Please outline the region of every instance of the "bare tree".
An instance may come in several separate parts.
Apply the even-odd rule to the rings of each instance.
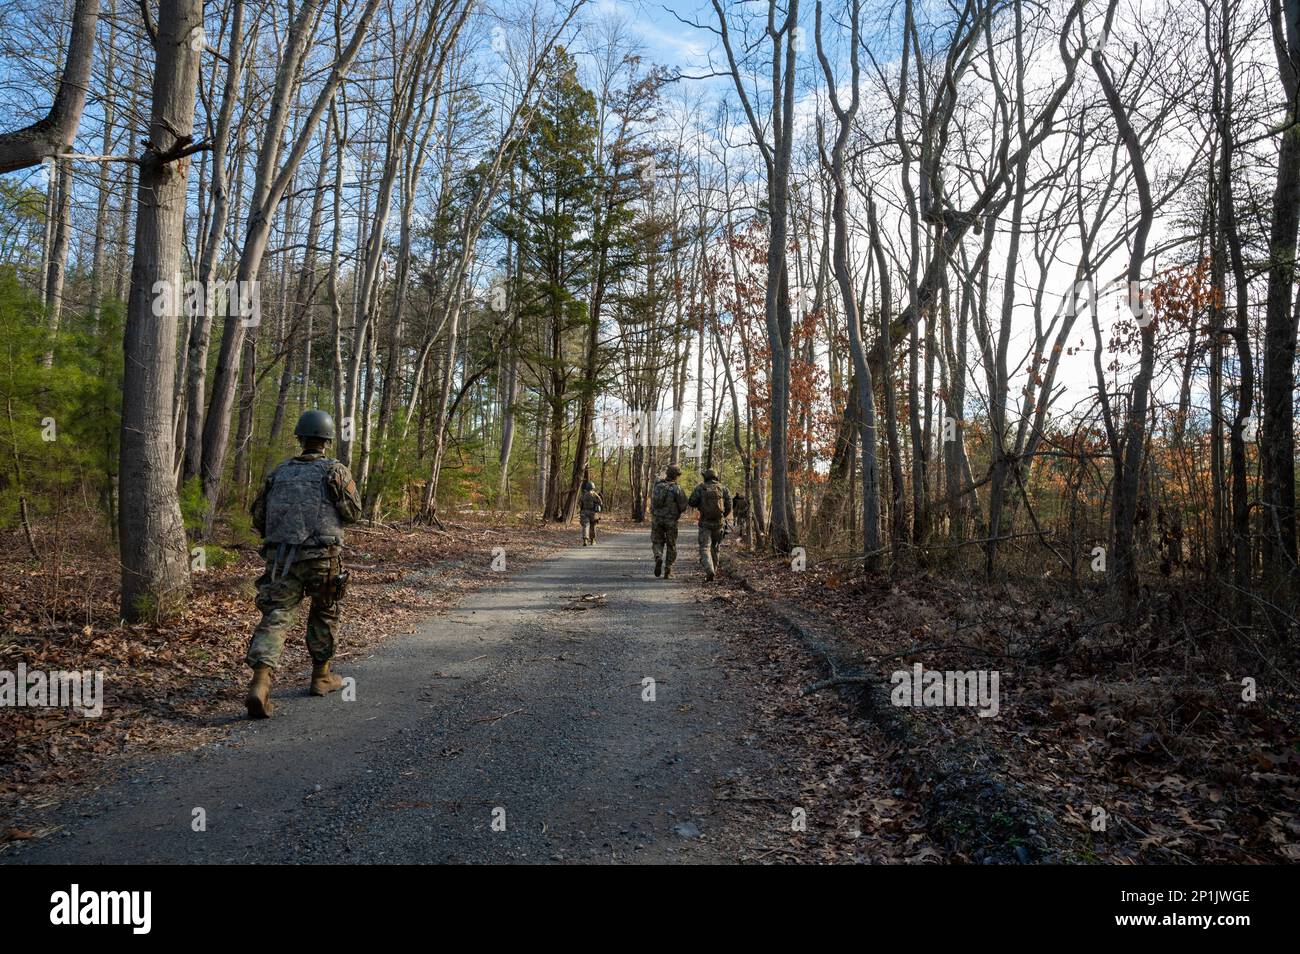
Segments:
[[[849,104],[841,104],[834,73],[824,48],[822,32],[822,3],[818,0],[816,7],[816,37],[817,53],[827,85],[827,94],[837,121],[837,131],[829,158],[823,153],[823,162],[828,165],[833,185],[832,217],[834,226],[833,267],[848,328],[856,391],[861,464],[864,560],[868,569],[879,569],[882,558],[873,378],[867,361],[849,256],[849,230],[847,218],[848,189],[845,171],[845,152],[860,103],[860,67],[859,62],[860,0],[850,0],[850,59]]]
[[[1275,582],[1294,579],[1297,563],[1294,438],[1294,402],[1297,317],[1293,311],[1293,289],[1296,279],[1297,230],[1300,226],[1300,93],[1300,0],[1270,0],[1269,7],[1273,41],[1285,108],[1278,159],[1269,236],[1268,273],[1263,351],[1261,453],[1264,562]]]
[[[791,318],[786,247],[789,236],[788,214],[790,171],[794,136],[798,0],[790,0],[783,10],[777,0],[768,0],[764,37],[771,43],[771,100],[767,119],[761,119],[752,100],[734,48],[722,0],[711,0],[733,83],[765,165],[769,218],[769,244],[767,262],[766,312],[771,384],[771,423],[769,442],[771,469],[771,508],[769,538],[772,546],[779,551],[789,551],[793,543],[792,502],[789,480],[789,448],[788,444]]]
[[[276,75],[267,122],[262,134],[246,235],[235,276],[240,293],[260,299],[259,275],[274,221],[274,215],[310,143],[310,136],[298,137],[281,161],[281,151],[295,89],[301,81],[301,66],[310,47],[323,0],[305,0],[294,19]],[[208,531],[215,516],[229,438],[232,410],[239,379],[243,344],[251,317],[236,307],[225,316],[221,348],[212,387],[212,395],[204,424],[201,475],[204,494],[209,503],[207,525]],[[366,0],[350,39],[320,87],[303,123],[303,129],[315,130],[357,55],[381,0]]]

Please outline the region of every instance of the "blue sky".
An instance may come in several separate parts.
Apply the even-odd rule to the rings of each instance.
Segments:
[[[710,23],[713,13],[706,0],[671,0],[667,3],[651,2],[644,0],[593,0],[591,6],[594,12],[617,11],[629,18],[645,44],[647,58],[657,63],[682,69],[696,69],[704,63],[715,38],[712,34],[684,25],[673,16],[673,11],[684,19]],[[706,10],[710,20],[704,20]]]

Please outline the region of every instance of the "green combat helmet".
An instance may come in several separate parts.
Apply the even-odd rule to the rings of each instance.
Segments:
[[[305,411],[300,417],[294,431],[294,435],[300,439],[307,439],[314,438],[332,441],[335,437],[335,427],[333,419],[329,414],[321,410],[313,409]]]
[[[671,481],[680,476],[682,472],[680,467],[674,464],[670,464],[666,470],[666,479]]]
[[[705,482],[712,482],[718,480],[718,476],[715,470],[710,468],[703,471],[702,477]]]

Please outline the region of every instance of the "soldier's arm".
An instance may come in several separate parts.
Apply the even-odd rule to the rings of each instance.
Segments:
[[[680,486],[676,486],[676,498],[678,502],[678,507],[679,515],[687,510],[688,506],[688,502],[684,491]]]
[[[335,507],[344,523],[355,523],[361,516],[362,504],[357,487],[347,467],[339,463],[330,471],[329,482],[333,495]]]
[[[250,508],[250,512],[252,519],[252,525],[259,535],[265,536],[266,501],[272,482],[272,477],[268,475],[261,490],[255,498]]]
[[[702,484],[693,489],[688,501],[688,506],[698,509],[701,499]]]
[[[723,502],[724,516],[730,516],[732,512],[732,499],[728,490],[724,486],[723,491]]]

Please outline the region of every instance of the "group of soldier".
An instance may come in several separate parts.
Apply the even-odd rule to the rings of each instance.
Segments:
[[[267,564],[257,583],[256,604],[263,616],[255,629],[244,661],[254,671],[244,702],[251,718],[267,718],[272,714],[271,685],[287,636],[302,600],[310,598],[306,644],[313,664],[308,693],[322,697],[343,687],[343,680],[330,670],[348,575],[342,564],[344,525],[358,521],[363,505],[349,468],[324,453],[336,434],[332,417],[321,410],[308,410],[300,418],[294,431],[303,452],[279,465],[267,477],[252,506],[253,525],[264,540],[260,551]],[[719,548],[729,529],[727,521],[732,514],[743,527],[750,510],[742,494],[734,499],[711,467],[688,497],[678,482],[682,470],[673,463],[653,486],[651,497],[651,535],[656,577],[670,578],[675,560],[679,518],[691,507],[699,511],[698,536],[700,565],[708,581],[716,578]],[[582,484],[579,506],[583,546],[594,545],[603,500],[589,479]]]
[[[654,576],[669,578],[677,556],[676,545],[680,518],[691,508],[698,510],[698,541],[700,566],[709,582],[715,579],[719,563],[719,549],[730,529],[727,521],[733,514],[742,527],[749,517],[748,503],[743,495],[732,496],[711,467],[703,472],[701,481],[688,497],[678,482],[683,471],[675,464],[670,464],[662,477],[654,483],[651,494],[651,540],[655,563]],[[597,524],[604,500],[589,480],[583,483],[579,501],[583,546],[594,545]]]
[[[655,563],[654,576],[670,577],[675,562],[679,520],[688,508],[695,508],[699,513],[697,538],[700,564],[707,580],[712,581],[716,575],[719,549],[726,532],[726,521],[732,511],[732,497],[711,468],[703,472],[701,481],[688,498],[678,481],[682,471],[676,464],[667,466],[664,477],[654,484],[651,493],[651,540]]]

